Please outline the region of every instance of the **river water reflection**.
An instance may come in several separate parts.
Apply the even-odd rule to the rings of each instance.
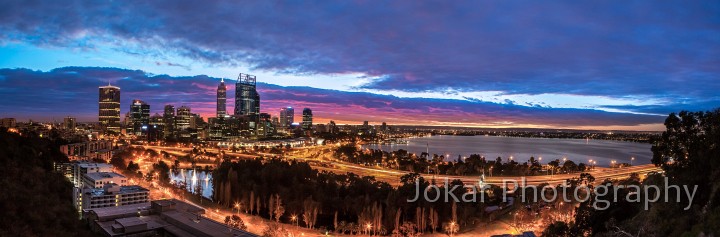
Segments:
[[[620,163],[630,163],[631,157],[636,157],[632,164],[650,164],[652,159],[651,144],[643,143],[602,140],[565,139],[543,138],[504,137],[492,136],[462,136],[440,135],[436,136],[414,138],[408,139],[408,144],[398,144],[388,145],[372,144],[363,146],[364,148],[379,149],[386,151],[392,151],[402,149],[418,154],[425,152],[428,146],[430,154],[444,155],[449,153],[450,160],[456,160],[458,156],[462,157],[477,154],[483,155],[488,159],[494,159],[500,156],[505,162],[511,155],[516,162],[525,162],[533,155],[536,159],[542,156],[542,162],[546,163],[552,160],[566,158],[577,163],[587,163],[591,159],[597,162],[597,166],[608,166],[613,159]]]

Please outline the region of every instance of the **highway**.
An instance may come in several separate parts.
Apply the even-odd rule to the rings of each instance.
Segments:
[[[400,177],[410,172],[371,166],[365,166],[334,160],[330,161],[326,160],[308,158],[292,156],[285,156],[286,159],[294,159],[306,161],[314,168],[323,171],[332,172],[338,174],[353,173],[362,176],[374,176],[377,180],[389,183],[394,186],[400,185]],[[564,183],[567,179],[578,178],[581,173],[571,173],[567,174],[544,175],[534,176],[486,176],[483,183],[502,186],[507,183],[507,188],[514,188],[515,184],[513,182],[521,183],[524,177],[526,185],[539,185],[545,183],[552,185],[558,185]],[[619,168],[610,168],[596,167],[588,172],[595,178],[595,182],[600,182],[606,179],[621,179],[629,177],[630,174],[637,173],[642,176],[650,172],[659,172],[661,169],[650,164]],[[421,175],[427,180],[435,179],[437,183],[442,183],[446,178],[451,181],[457,179],[461,180],[464,184],[478,184],[480,180],[480,176],[466,176],[423,174]],[[164,151],[177,156],[187,155],[193,148],[166,147],[164,146],[141,146],[147,149],[152,149],[159,152]],[[259,156],[268,157],[274,156],[274,154],[263,154],[255,155],[236,153],[225,151],[225,155],[241,158],[254,158]],[[210,153],[217,154],[219,150],[212,148],[202,149]]]

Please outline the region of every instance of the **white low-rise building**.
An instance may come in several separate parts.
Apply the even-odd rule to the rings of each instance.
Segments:
[[[80,194],[81,196],[81,205],[78,211],[95,208],[130,205],[149,202],[149,190],[137,185],[127,186],[122,186],[112,183],[110,184],[106,184],[101,188],[84,188]]]
[[[120,174],[113,172],[95,172],[91,173],[86,173],[83,177],[84,188],[101,188],[107,184],[117,184],[121,186],[127,185],[128,181],[126,177]]]

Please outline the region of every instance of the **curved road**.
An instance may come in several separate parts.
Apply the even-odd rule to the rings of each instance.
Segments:
[[[338,174],[353,173],[363,176],[374,176],[377,180],[389,183],[395,186],[400,185],[400,177],[410,172],[391,169],[386,169],[378,167],[368,167],[350,163],[338,161],[329,162],[325,160],[297,157],[291,157],[289,158],[307,161],[313,168]],[[539,185],[545,183],[552,185],[560,185],[568,179],[579,177],[579,173],[571,173],[569,174],[541,175],[537,176],[486,176],[484,180],[484,184],[491,184],[501,186],[507,182],[507,188],[515,188],[513,181],[520,185],[524,178],[526,185]],[[662,170],[652,164],[647,164],[621,168],[605,168],[597,167],[593,170],[586,172],[591,174],[597,183],[607,179],[621,179],[626,178],[633,173],[644,175],[650,172],[658,172]],[[442,183],[446,178],[451,181],[457,179],[461,180],[464,184],[478,184],[480,180],[480,176],[464,176],[421,174],[427,180],[435,179],[438,183]],[[141,147],[158,151],[165,151],[171,154],[181,156],[186,154],[193,148],[185,148],[158,146],[141,146]],[[236,153],[225,151],[226,155],[242,158],[254,158],[259,155],[253,155]],[[212,148],[207,149],[202,149],[212,153],[217,154],[219,150]],[[275,154],[260,154],[260,156],[267,157],[273,156]]]

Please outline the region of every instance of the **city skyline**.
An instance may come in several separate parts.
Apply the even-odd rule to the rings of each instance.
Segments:
[[[664,3],[636,2],[632,4],[607,3],[500,3],[446,4],[403,2],[386,4],[382,9],[358,2],[324,3],[308,6],[301,3],[237,3],[217,2],[204,5],[193,3],[179,4],[177,9],[163,8],[161,3],[128,4],[113,3],[87,4],[80,1],[71,8],[58,7],[53,2],[28,8],[24,3],[7,2],[0,27],[6,34],[0,37],[0,95],[15,101],[0,106],[1,116],[44,121],[59,120],[68,115],[89,123],[95,110],[87,100],[88,90],[110,82],[124,88],[121,109],[125,114],[131,99],[141,99],[152,105],[154,115],[164,104],[187,105],[206,118],[212,117],[217,84],[223,78],[232,78],[239,72],[257,75],[263,111],[276,115],[282,107],[313,108],[316,121],[358,124],[366,120],[376,123],[472,127],[561,128],[610,130],[661,130],[664,116],[678,110],[709,110],[720,104],[717,62],[719,31],[718,4],[714,2]],[[119,7],[131,10],[134,14],[109,17]],[[247,14],[227,14],[240,9]],[[45,89],[42,94],[33,89],[41,86]]]
[[[0,2],[0,128],[0,179],[5,191],[0,197],[0,236],[163,236],[312,237],[345,236],[432,237],[637,236],[713,236],[720,231],[720,76],[720,1],[696,0],[515,1],[361,0],[337,1],[175,1],[7,0]]]

